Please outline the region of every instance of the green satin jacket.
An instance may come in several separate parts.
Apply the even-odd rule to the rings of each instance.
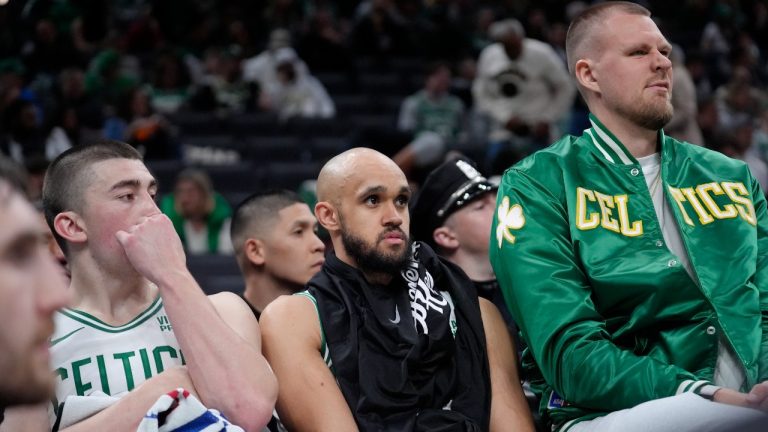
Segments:
[[[548,148],[535,153],[505,172],[498,194],[489,255],[508,306],[528,345],[523,360],[535,391],[540,392],[542,414],[565,431],[572,423],[686,391],[701,392],[713,379],[720,337],[730,343],[746,374],[746,386],[768,379],[768,216],[765,197],[744,162],[659,134],[664,193],[672,208],[696,277],[692,279],[665,243],[640,164],[597,118],[591,115],[592,126],[580,137],[566,136]]]

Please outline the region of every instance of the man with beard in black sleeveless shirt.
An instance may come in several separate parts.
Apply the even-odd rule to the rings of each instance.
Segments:
[[[318,203],[314,210],[319,223],[330,233],[334,251],[301,295],[279,298],[267,307],[261,317],[264,351],[281,383],[277,411],[289,430],[466,431],[533,430],[515,367],[514,354],[501,316],[491,303],[477,297],[472,283],[458,267],[439,258],[425,243],[410,243],[408,202],[412,193],[402,172],[389,158],[371,149],[355,148],[337,156],[325,165],[318,178]]]

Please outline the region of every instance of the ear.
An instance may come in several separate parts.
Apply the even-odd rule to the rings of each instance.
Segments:
[[[433,232],[433,239],[436,244],[441,248],[447,251],[452,251],[458,249],[460,245],[460,243],[454,232],[449,228],[445,226],[437,227]]]
[[[324,202],[318,202],[315,206],[315,215],[320,225],[330,232],[340,230],[340,224],[337,211],[331,203],[323,201]]]
[[[87,233],[82,220],[75,212],[69,211],[59,213],[55,216],[53,226],[57,234],[69,242],[74,243],[83,243],[87,241]]]
[[[583,87],[595,93],[600,93],[600,87],[598,81],[598,75],[595,69],[595,66],[593,61],[589,59],[579,59],[574,66],[574,73],[578,84]]]
[[[244,248],[244,253],[248,261],[253,264],[257,266],[264,265],[265,261],[265,248],[263,242],[257,239],[250,238],[245,241]]]

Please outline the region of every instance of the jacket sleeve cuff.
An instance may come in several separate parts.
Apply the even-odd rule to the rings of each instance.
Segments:
[[[677,395],[688,392],[694,393],[707,399],[712,400],[715,394],[721,387],[712,384],[706,381],[702,381],[684,380],[678,387],[676,394]]]

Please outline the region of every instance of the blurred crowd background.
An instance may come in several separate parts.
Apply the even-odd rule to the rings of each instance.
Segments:
[[[48,162],[66,148],[104,138],[123,140],[139,148],[160,181],[162,192],[170,191],[179,172],[190,166],[201,168],[224,198],[233,205],[254,189],[269,187],[297,188],[314,178],[325,160],[351,146],[371,146],[395,157],[414,181],[449,152],[461,152],[473,158],[486,175],[498,175],[512,163],[566,133],[580,134],[587,123],[587,111],[573,88],[565,90],[558,101],[566,108],[548,118],[545,125],[494,118],[506,109],[534,110],[532,99],[551,97],[566,85],[551,79],[525,95],[525,84],[540,77],[494,70],[492,54],[483,52],[498,41],[508,52],[538,50],[552,54],[562,63],[537,74],[565,67],[564,41],[570,18],[588,4],[582,1],[470,0],[155,0],[10,0],[0,7],[0,152],[26,168],[32,199],[39,196],[41,179]],[[763,0],[643,1],[674,45],[676,115],[666,133],[747,161],[762,184],[768,183],[768,101],[766,95],[768,32],[768,2]],[[481,79],[492,79],[500,90],[481,95]],[[509,19],[521,22],[526,44],[519,44],[522,36]],[[494,108],[493,98],[506,98],[507,108]]]

